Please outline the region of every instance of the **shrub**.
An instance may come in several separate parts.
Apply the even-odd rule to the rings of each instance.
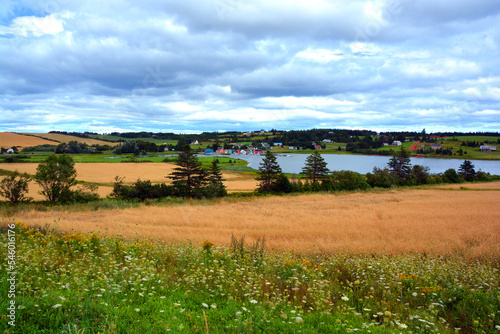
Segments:
[[[28,201],[32,198],[25,197],[28,191],[28,184],[31,178],[27,173],[20,174],[17,170],[1,180],[0,185],[0,194],[12,203],[16,203],[24,201]]]
[[[142,181],[139,178],[132,186],[124,185],[123,182],[124,178],[121,178],[117,176],[113,185],[113,191],[110,197],[114,197],[124,199],[138,199],[142,201],[149,199],[154,199],[166,197],[171,196],[175,196],[179,195],[174,187],[167,185],[163,183],[159,184],[151,184],[151,181],[148,180]]]
[[[83,189],[79,189],[72,191],[71,200],[72,202],[79,203],[85,203],[99,200],[100,196],[96,193],[97,189],[97,185],[85,185],[84,184]]]
[[[430,175],[429,172],[429,167],[418,165],[414,165],[412,168],[412,180],[417,184],[427,184]]]
[[[449,168],[451,169],[446,170],[443,175],[443,181],[446,183],[459,183],[463,182],[463,180],[459,175],[455,169]]]
[[[374,168],[372,173],[367,173],[366,178],[367,183],[372,187],[389,188],[397,185],[398,181],[393,175],[390,170],[386,168],[382,169],[375,167]]]
[[[366,180],[364,176],[356,172],[350,171],[336,171],[331,174],[329,180],[330,190],[340,191],[343,190],[365,190],[371,187]]]

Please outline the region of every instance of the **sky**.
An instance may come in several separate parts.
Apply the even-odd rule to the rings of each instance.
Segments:
[[[3,0],[0,11],[0,131],[27,132],[67,131],[108,133],[115,131],[144,131],[186,133],[213,131],[293,130],[318,128],[361,129],[392,131],[500,131],[500,0],[329,0],[286,1],[260,0],[153,0],[149,1],[91,0]]]

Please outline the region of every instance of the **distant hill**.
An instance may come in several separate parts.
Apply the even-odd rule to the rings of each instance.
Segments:
[[[88,145],[107,145],[114,146],[119,143],[112,143],[112,142],[89,138],[84,138],[76,136],[63,134],[59,133],[25,133],[22,135],[29,136],[33,136],[48,140],[50,140],[61,143],[67,143],[70,141],[76,141],[80,143],[85,143]],[[55,142],[49,142],[53,144]]]
[[[42,145],[57,145],[56,141],[44,139],[39,137],[25,135],[16,133],[8,132],[0,132],[0,147],[6,148],[10,148],[16,146],[20,149],[26,147]]]

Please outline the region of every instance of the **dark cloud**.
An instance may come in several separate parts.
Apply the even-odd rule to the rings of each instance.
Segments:
[[[321,1],[315,0],[295,2],[226,0],[198,1],[91,1],[51,0],[43,3],[34,1],[6,2],[0,11],[1,123],[1,131],[50,130],[54,129],[104,131],[115,130],[149,130],[187,132],[213,130],[242,130],[274,127],[281,128],[345,127],[349,128],[455,130],[489,130],[500,127],[500,23],[500,3],[493,0],[468,1],[422,0]]]

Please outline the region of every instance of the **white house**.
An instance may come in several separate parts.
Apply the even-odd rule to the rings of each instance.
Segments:
[[[497,147],[496,146],[486,145],[481,145],[480,147],[480,151],[490,152],[491,151],[496,151],[497,149]]]
[[[198,145],[199,144],[198,140],[195,140],[191,142],[191,145]]]
[[[392,145],[395,146],[401,146],[402,144],[402,142],[400,141],[393,141]]]
[[[331,140],[329,139],[325,139],[324,138],[323,143],[331,143]]]

